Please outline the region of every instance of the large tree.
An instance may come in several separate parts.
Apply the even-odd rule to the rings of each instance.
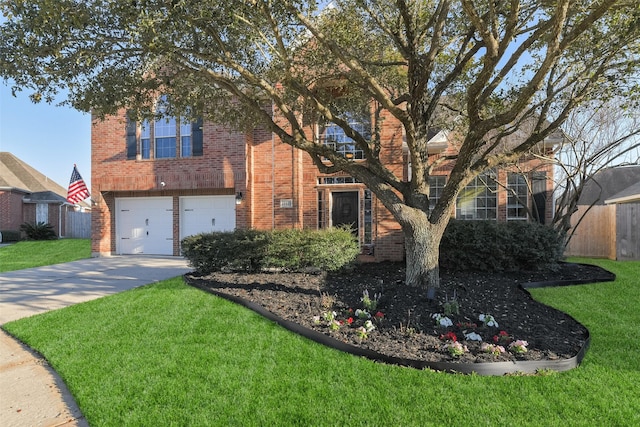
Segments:
[[[0,0],[7,21],[0,27],[0,74],[12,80],[16,89],[31,89],[34,100],[51,100],[58,90],[66,89],[72,106],[106,115],[125,107],[142,115],[149,112],[160,91],[170,100],[169,114],[196,114],[227,123],[245,126],[248,120],[259,120],[286,143],[307,152],[322,172],[346,172],[367,185],[401,225],[405,238],[408,285],[434,288],[439,285],[438,246],[459,192],[478,174],[489,168],[512,161],[552,134],[574,108],[587,100],[637,89],[640,25],[640,8],[636,0],[423,0],[349,0],[318,3],[298,0]],[[385,147],[374,123],[372,135],[359,133],[348,120],[359,104],[372,101],[374,118],[393,117],[402,125],[412,167],[408,182],[390,171],[380,159]],[[427,140],[434,129],[446,129],[456,136],[459,150],[449,179],[438,202],[429,209],[429,173],[442,161],[428,154]],[[307,127],[308,119],[328,121],[342,128],[364,154],[367,161],[355,161],[317,141]],[[515,144],[511,136],[520,135]]]

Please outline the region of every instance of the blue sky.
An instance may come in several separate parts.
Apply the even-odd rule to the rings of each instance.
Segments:
[[[27,92],[19,92],[16,98],[12,96],[10,87],[0,81],[0,150],[9,152],[50,178],[65,188],[68,186],[74,162],[90,190],[91,160],[90,132],[91,122],[90,115],[82,113],[68,107],[60,107],[44,103],[35,104],[30,101]]]

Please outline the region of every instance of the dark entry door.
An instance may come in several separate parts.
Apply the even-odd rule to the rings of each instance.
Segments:
[[[342,225],[349,225],[357,236],[358,228],[358,191],[352,192],[333,192],[332,195],[333,202],[332,207],[332,224],[334,227],[338,227]]]
[[[546,210],[547,188],[546,173],[542,172],[534,173],[532,181],[532,190],[533,196],[531,209],[533,214],[534,220],[542,224],[545,224]]]

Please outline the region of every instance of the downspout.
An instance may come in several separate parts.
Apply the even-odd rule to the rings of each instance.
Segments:
[[[63,203],[59,205],[59,212],[58,237],[59,239],[63,238],[62,233],[62,218],[61,211],[63,206],[74,206],[66,202],[63,202]],[[66,226],[66,221],[65,224]]]
[[[275,220],[275,213],[276,215],[275,208],[276,210],[275,201],[275,187],[276,183],[275,182],[276,178],[275,155],[275,132],[271,131],[272,139],[272,217],[272,230],[274,230],[276,225]],[[275,114],[275,109],[272,101],[272,119]]]
[[[59,222],[58,227],[59,225],[58,232],[58,238],[61,239],[62,237],[62,219],[61,212],[62,208],[66,203],[66,202],[59,205]]]

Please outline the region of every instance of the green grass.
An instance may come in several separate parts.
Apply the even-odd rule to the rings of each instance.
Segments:
[[[533,290],[536,298],[570,313],[590,328],[593,344],[579,369],[542,376],[480,377],[447,374],[380,364],[329,349],[289,332],[243,308],[190,287],[177,278],[7,324],[4,328],[42,353],[65,380],[91,426],[200,426],[221,425],[244,426],[366,426],[516,425],[545,426],[640,425],[640,341],[637,335],[640,322],[639,288],[640,262],[627,263],[596,261],[619,276],[614,283]]]
[[[60,263],[73,261],[90,257],[91,253],[90,243],[90,239],[61,239],[59,240],[33,241],[23,241],[7,246],[0,248],[0,272],[11,271]]]

